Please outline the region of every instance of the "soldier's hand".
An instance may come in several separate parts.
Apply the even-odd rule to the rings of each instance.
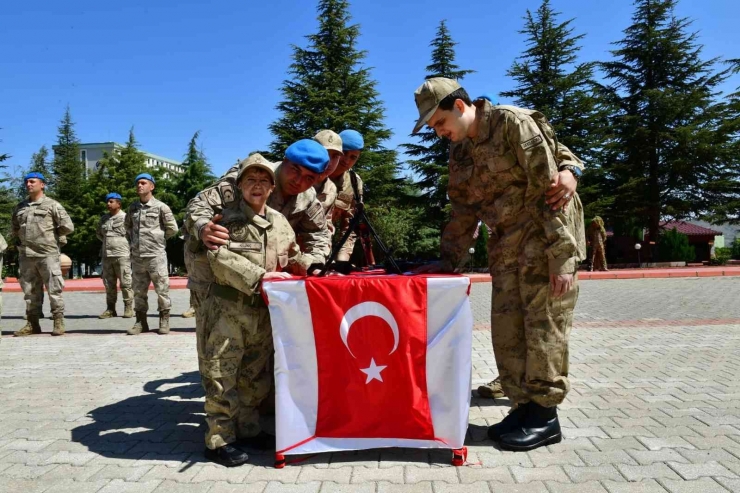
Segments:
[[[572,288],[574,280],[574,276],[571,274],[550,274],[550,285],[552,297],[557,298],[562,296]]]
[[[287,272],[269,272],[264,274],[263,279],[264,280],[286,279],[288,279],[292,278],[291,274]]]
[[[563,170],[555,175],[552,179],[550,189],[546,191],[546,202],[551,206],[552,210],[556,210],[561,209],[565,210],[571,198],[575,192],[577,187],[577,181],[573,175],[569,170]]]
[[[219,214],[216,214],[211,221],[206,224],[201,231],[201,239],[206,247],[211,250],[217,250],[219,246],[227,244],[229,240],[229,233],[226,228],[215,223],[219,221],[223,216]]]
[[[420,266],[413,270],[414,274],[433,273],[442,273],[442,267],[440,262],[434,262]]]

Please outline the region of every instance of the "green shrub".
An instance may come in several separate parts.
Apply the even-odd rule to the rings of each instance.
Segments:
[[[660,261],[667,262],[681,262],[679,261],[692,262],[695,258],[695,248],[689,245],[688,236],[678,232],[674,227],[672,230],[666,231],[660,234],[658,245],[658,254]]]
[[[715,250],[715,255],[712,263],[718,265],[726,265],[728,261],[732,258],[732,248],[726,247],[716,247]]]
[[[732,249],[732,258],[735,259],[740,260],[740,237],[736,237],[738,238],[735,238],[732,244],[731,251]]]

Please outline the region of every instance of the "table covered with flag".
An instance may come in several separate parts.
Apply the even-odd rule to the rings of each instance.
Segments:
[[[465,276],[391,275],[356,275],[264,282],[263,287],[271,315],[275,354],[277,456],[386,447],[441,448],[462,450],[467,429],[470,400],[472,336],[473,320],[469,302],[470,280]]]

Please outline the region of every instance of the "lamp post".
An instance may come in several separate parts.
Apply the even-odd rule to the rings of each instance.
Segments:
[[[475,248],[474,247],[470,247],[468,251],[471,257],[471,265],[473,269],[475,268],[474,259]]]
[[[643,246],[639,243],[636,243],[634,247],[637,252],[638,258],[638,268],[641,268],[640,251],[642,247]]]

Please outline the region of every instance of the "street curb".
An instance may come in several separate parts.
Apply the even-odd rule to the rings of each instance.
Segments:
[[[606,280],[639,279],[676,278],[721,277],[740,276],[740,267],[734,266],[726,266],[722,267],[690,268],[641,269],[627,269],[602,272],[593,272],[579,271],[578,276],[579,280]],[[488,274],[465,274],[471,279],[471,283],[482,283],[491,282],[491,276]]]

